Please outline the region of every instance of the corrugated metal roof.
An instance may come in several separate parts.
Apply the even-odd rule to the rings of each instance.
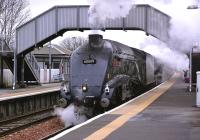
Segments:
[[[60,46],[55,44],[51,44],[51,48],[52,46],[51,50],[51,54],[66,54],[67,56],[71,55],[72,52],[69,50],[65,48],[61,47]],[[32,53],[35,54],[49,54],[49,45],[45,45],[44,47],[41,47],[34,49]]]

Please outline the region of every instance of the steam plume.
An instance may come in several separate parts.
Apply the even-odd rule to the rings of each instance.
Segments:
[[[146,51],[148,50],[149,52],[159,58],[167,65],[171,67],[176,70],[187,69],[188,69],[189,65],[189,61],[187,56],[185,55],[190,53],[189,52],[193,46],[195,44],[199,44],[200,38],[199,40],[200,35],[200,31],[199,33],[200,27],[200,10],[188,10],[187,8],[188,6],[193,4],[193,2],[192,1],[184,0],[151,0],[141,0],[136,2],[137,4],[139,3],[148,4],[162,11],[171,16],[169,35],[170,36],[168,44],[159,43],[159,41],[155,41],[155,39],[150,38],[146,39],[149,40],[142,43],[142,48]],[[195,4],[199,4],[196,0]],[[150,51],[150,50],[154,50],[155,51]]]
[[[186,54],[183,53],[172,48],[171,48],[164,43],[155,38],[151,37],[153,38],[149,37],[152,39],[148,39],[140,45],[140,49],[141,49],[150,54],[154,56],[163,64],[172,70],[178,71],[182,71],[183,70],[188,69],[189,60]]]
[[[76,108],[75,106],[71,104],[72,105],[70,105],[66,108],[56,108],[55,110],[55,114],[59,116],[62,121],[65,125],[67,127],[72,125],[76,125],[81,123],[87,120],[87,118],[83,113],[82,115],[82,111],[83,111],[81,107],[80,108]]]
[[[126,17],[129,12],[130,8],[131,9],[133,2],[133,0],[93,0],[91,3],[91,5],[89,11],[89,23],[91,24],[92,28],[97,28],[104,27],[105,23],[107,19],[114,19],[122,17]]]

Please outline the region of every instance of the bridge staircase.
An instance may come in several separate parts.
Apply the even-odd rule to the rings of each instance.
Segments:
[[[24,74],[24,81],[28,82],[26,83],[30,83],[39,84],[40,82],[40,68],[36,59],[34,55],[30,53],[27,53],[24,58],[22,57],[17,57],[17,78],[19,81],[23,81],[22,80],[22,74]],[[14,59],[13,61],[14,55],[13,50],[7,47],[5,48],[7,49],[2,49],[1,45],[0,47],[1,51],[0,50],[0,55],[4,62],[5,62],[6,66],[6,68],[10,69],[13,74]],[[22,71],[23,64],[21,63],[24,63],[24,70]],[[23,60],[24,62],[21,61]]]
[[[28,81],[36,83],[38,83],[39,85],[40,81],[40,68],[36,59],[34,55],[30,53],[29,52],[26,56],[25,54],[24,60],[25,64],[24,67],[25,65],[24,70],[24,81]],[[18,71],[19,73],[19,70]]]

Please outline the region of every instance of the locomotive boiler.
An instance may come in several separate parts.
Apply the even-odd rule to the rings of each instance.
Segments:
[[[101,35],[96,34],[94,35],[89,35],[89,40],[87,44],[76,49],[72,54],[70,60],[70,77],[69,82],[65,81],[62,84],[61,88],[62,102],[64,102],[65,106],[72,103],[77,106],[83,106],[94,113],[96,109],[97,110],[105,110],[113,106],[119,105],[121,103],[141,93],[141,91],[150,85],[156,84],[156,75],[158,72],[154,57],[149,54],[137,49],[129,47],[118,42],[104,39]]]

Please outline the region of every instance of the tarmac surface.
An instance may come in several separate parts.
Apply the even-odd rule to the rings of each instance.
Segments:
[[[180,76],[176,76],[167,83],[162,84],[158,89],[154,89],[148,93],[146,93],[140,97],[134,100],[122,107],[114,111],[105,114],[93,121],[89,122],[82,126],[78,127],[72,131],[69,130],[58,135],[51,139],[68,140],[83,140],[81,139],[89,140],[91,139],[96,140],[100,139],[111,140],[200,140],[200,108],[195,107],[195,101],[196,93],[187,91],[188,84],[185,84]]]

